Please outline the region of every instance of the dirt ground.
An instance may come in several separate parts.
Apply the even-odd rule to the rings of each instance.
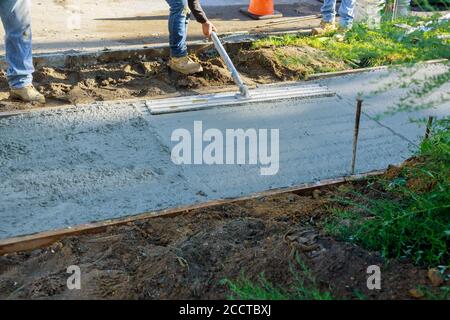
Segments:
[[[47,98],[47,105],[29,104],[11,100],[9,96],[9,89],[4,70],[0,74],[0,112],[37,107],[46,107],[67,104],[77,104],[101,101],[140,98],[150,98],[175,94],[192,94],[202,90],[220,90],[221,87],[234,85],[231,76],[223,62],[213,49],[209,48],[192,57],[203,65],[204,71],[196,75],[187,76],[168,70],[166,59],[143,60],[137,59],[99,64],[92,66],[68,68],[54,68],[44,67],[37,70],[34,74],[34,84]],[[263,48],[256,50],[241,49],[230,53],[238,69],[242,74],[246,83],[251,86],[279,81],[306,79],[309,74],[331,70],[342,70],[348,68],[343,62],[333,60],[322,52],[312,48],[286,47],[277,49]],[[286,62],[294,58],[302,63],[295,64]]]
[[[376,252],[369,252],[353,244],[338,241],[324,233],[322,228],[332,206],[331,197],[351,188],[365,189],[366,183],[354,182],[349,184],[301,195],[291,193],[249,200],[192,211],[175,217],[155,218],[118,227],[111,227],[104,233],[67,238],[48,247],[30,252],[5,255],[0,257],[0,299],[44,298],[51,299],[223,299],[231,294],[221,282],[223,278],[235,280],[243,273],[252,280],[257,280],[262,271],[268,280],[278,286],[288,288],[295,280],[296,276],[304,276],[295,259],[296,254],[308,266],[321,290],[331,292],[335,299],[358,299],[362,296],[366,299],[412,299],[410,291],[420,285],[431,286],[426,269],[412,265],[408,260],[392,260],[388,263]],[[367,269],[368,265],[380,265],[382,272],[382,290],[367,290]],[[81,269],[81,290],[68,290],[66,286],[67,277],[66,268],[71,265],[78,265]]]

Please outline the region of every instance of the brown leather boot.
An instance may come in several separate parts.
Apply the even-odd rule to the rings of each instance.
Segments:
[[[312,34],[315,35],[319,35],[334,31],[336,30],[336,27],[335,22],[329,22],[321,21],[319,27],[315,28],[312,29]]]
[[[45,103],[46,101],[44,95],[37,91],[34,86],[31,84],[22,88],[14,89],[10,89],[10,94],[11,98],[18,99],[27,102],[34,102]]]
[[[168,65],[172,70],[179,72],[183,74],[188,75],[198,73],[203,71],[203,70],[202,66],[198,63],[193,61],[192,59],[187,56],[183,57],[174,57],[170,58]]]

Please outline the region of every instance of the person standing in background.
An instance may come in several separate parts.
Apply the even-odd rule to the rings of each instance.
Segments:
[[[339,12],[340,19],[338,29],[335,22],[336,12],[336,4],[337,0],[324,0],[321,10],[322,20],[319,27],[312,30],[313,34],[317,35],[336,30],[342,31],[346,31],[351,29],[353,23],[354,15],[355,4],[356,0],[342,0],[340,5]]]
[[[32,45],[30,0],[0,0],[0,13],[2,22],[5,32],[5,46],[7,67],[7,77],[10,88],[10,92],[11,98],[19,99],[23,101],[45,103],[45,97],[35,89],[32,83],[34,68],[32,58]]]

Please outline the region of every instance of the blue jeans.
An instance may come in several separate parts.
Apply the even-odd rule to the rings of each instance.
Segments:
[[[186,43],[188,26],[190,18],[190,12],[188,8],[187,0],[166,0],[170,7],[169,22],[168,21],[169,29],[169,41],[171,52],[171,57],[182,57],[187,55],[187,47]]]
[[[354,9],[356,0],[342,0],[339,10],[340,20],[340,25],[344,27],[351,27],[353,21],[354,15]],[[334,21],[336,14],[336,0],[324,0],[323,7],[322,5],[321,12],[323,17],[323,21],[330,22]]]
[[[5,41],[6,61],[8,66],[7,73],[7,78],[11,88],[21,88],[32,83],[32,74],[34,70],[32,59],[32,46],[31,23],[30,0],[0,0],[0,14],[5,32]]]

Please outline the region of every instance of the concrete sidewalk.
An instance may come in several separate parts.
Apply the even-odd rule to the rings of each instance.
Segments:
[[[104,0],[100,1],[82,0],[42,0],[32,2],[32,17],[34,45],[34,52],[38,53],[74,50],[101,50],[105,47],[112,48],[129,45],[143,45],[153,43],[166,43],[168,38],[167,24],[168,6],[165,0],[137,0],[133,1],[117,0]],[[252,20],[239,12],[240,7],[248,6],[249,0],[235,0],[226,2],[215,0],[202,0],[203,6],[209,17],[217,26],[221,33],[240,31],[285,30],[296,28],[307,28],[319,24],[318,20],[296,21],[292,19],[318,13],[321,3],[316,0],[281,0],[275,1],[277,9],[284,14],[284,18],[267,21],[258,21]],[[190,25],[189,40],[202,39],[200,24],[193,22]],[[0,46],[0,54],[4,54],[3,42]],[[1,28],[0,35],[3,36],[3,29]]]
[[[410,117],[425,117],[431,114],[441,117],[450,115],[450,105],[447,101],[434,109],[408,113],[401,113],[378,120],[374,117],[399,101],[407,91],[398,80],[418,79],[448,71],[448,66],[437,64],[420,66],[413,72],[387,70],[350,75],[318,81],[337,93],[336,97],[311,100],[291,100],[156,116],[150,115],[143,102],[129,103],[98,103],[85,107],[76,107],[55,111],[34,111],[28,114],[0,119],[0,238],[8,237],[68,226],[229,197],[236,197],[275,188],[284,187],[347,175],[350,169],[356,94],[365,92],[357,164],[357,173],[386,168],[390,164],[399,163],[411,156],[426,131],[422,125],[409,122]],[[194,121],[202,121],[204,128],[216,128],[223,132],[227,129],[279,129],[280,139],[279,173],[272,176],[262,176],[258,165],[176,165],[169,159],[174,144],[170,138],[174,130],[184,128],[192,132]],[[450,84],[446,84],[437,95],[450,91]],[[381,93],[373,93],[381,88]]]

